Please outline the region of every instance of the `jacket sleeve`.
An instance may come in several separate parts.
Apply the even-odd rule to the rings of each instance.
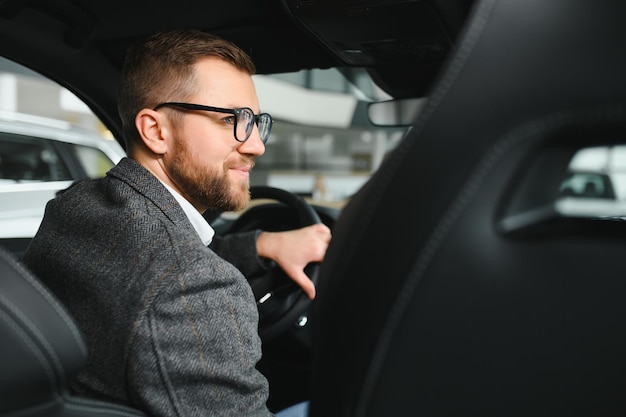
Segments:
[[[208,414],[219,416],[271,416],[266,404],[268,393],[267,379],[255,368],[261,355],[261,343],[257,333],[258,315],[249,285],[238,270],[208,249],[205,253],[189,256],[164,273],[141,321],[137,323],[129,360],[130,387],[134,398],[155,415],[172,416],[199,416]]]
[[[241,271],[244,276],[251,277],[266,271],[272,265],[271,261],[258,256],[256,248],[256,241],[262,230],[255,230],[248,232],[236,233],[224,236],[215,236],[209,247],[224,259],[232,264]]]

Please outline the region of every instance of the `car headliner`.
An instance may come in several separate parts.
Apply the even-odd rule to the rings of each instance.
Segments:
[[[119,71],[127,48],[133,43],[158,30],[183,27],[201,29],[234,41],[251,55],[260,74],[292,72],[302,69],[337,67],[366,66],[382,88],[394,97],[423,95],[427,91],[461,27],[472,0],[404,0],[392,1],[358,0],[240,0],[234,3],[196,0],[165,1],[143,0],[5,0],[0,3],[0,54],[60,83],[86,102],[119,139],[121,131],[115,104]]]

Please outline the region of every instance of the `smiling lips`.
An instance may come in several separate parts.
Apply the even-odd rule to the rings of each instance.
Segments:
[[[244,164],[240,165],[237,165],[230,167],[230,171],[231,170],[237,173],[242,176],[249,177],[249,173],[251,169],[252,169],[254,164]]]
[[[248,177],[250,172],[255,164],[254,159],[250,158],[241,158],[238,163],[234,163],[228,167],[229,169],[238,173],[243,176]]]

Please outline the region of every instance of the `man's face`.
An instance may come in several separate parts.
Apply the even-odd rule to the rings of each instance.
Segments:
[[[249,203],[249,173],[253,166],[255,157],[262,155],[265,150],[256,126],[247,141],[242,143],[235,140],[233,127],[234,115],[224,113],[201,111],[185,111],[179,127],[173,133],[170,149],[164,157],[167,173],[182,195],[201,211],[208,209],[219,211],[241,210]],[[227,108],[249,107],[258,115],[259,106],[254,85],[251,77],[223,60],[215,58],[208,58],[197,62],[196,68],[200,89],[189,101],[190,103]]]

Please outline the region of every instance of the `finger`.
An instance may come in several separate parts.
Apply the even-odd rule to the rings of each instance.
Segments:
[[[305,293],[311,300],[315,298],[316,292],[314,283],[310,279],[302,270],[290,271],[289,275],[295,283],[296,283],[300,286]]]

